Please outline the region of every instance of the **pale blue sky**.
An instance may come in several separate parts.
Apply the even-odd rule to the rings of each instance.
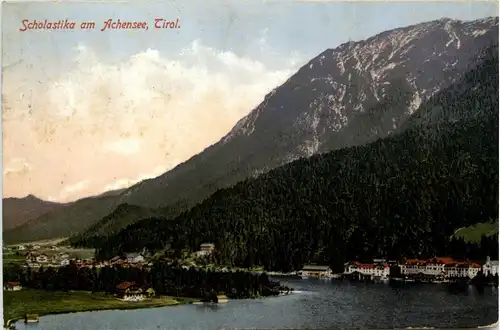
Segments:
[[[364,39],[386,30],[445,17],[468,20],[498,15],[498,8],[495,2],[428,3],[350,2],[237,1],[179,0],[175,2],[155,2],[118,3],[36,2],[2,3],[3,57],[3,179],[4,197],[23,196],[31,193],[44,199],[67,201],[113,189],[127,187],[138,181],[160,175],[218,140],[230,131],[236,122],[251,111],[274,88],[280,85],[302,65],[326,49],[333,48],[346,41]],[[19,31],[22,19],[95,21],[98,28],[92,31]],[[98,31],[107,18],[126,20],[148,21],[149,31]],[[152,23],[155,17],[180,20],[181,28],[176,30],[155,30]]]
[[[260,59],[271,62],[292,51],[297,51],[306,58],[312,57],[327,48],[333,48],[349,39],[360,40],[386,30],[445,17],[468,20],[489,16],[497,16],[498,8],[496,2],[439,2],[435,3],[357,2],[327,3],[323,2],[262,1],[226,1],[189,0],[179,1],[120,3],[48,3],[44,2],[22,3],[3,3],[4,65],[14,63],[22,54],[26,61],[36,57],[49,59],[53,58],[64,61],[72,47],[82,43],[115,60],[148,48],[156,49],[163,53],[177,52],[180,48],[185,47],[194,39],[200,40],[203,44],[217,49],[234,51],[237,55]],[[79,21],[94,20],[99,26],[108,18],[120,18],[124,20],[144,20],[151,23],[156,16],[168,18],[180,17],[181,30],[117,31],[103,32],[97,31],[32,32],[18,33],[21,19],[47,19],[52,20],[68,18]],[[262,35],[267,30],[266,40],[278,57],[274,57],[266,50],[262,55],[255,43]]]

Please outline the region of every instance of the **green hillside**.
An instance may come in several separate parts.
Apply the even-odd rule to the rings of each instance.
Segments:
[[[498,235],[499,229],[499,224],[498,220],[495,222],[487,222],[475,224],[467,227],[458,229],[454,234],[454,237],[462,239],[467,242],[475,243],[479,243],[482,237],[484,236],[488,237]]]
[[[82,233],[83,234],[76,235],[70,238],[70,243],[84,240],[88,242],[92,242],[91,245],[95,245],[107,238],[107,236],[116,234],[122,229],[142,219],[145,219],[160,215],[160,210],[153,210],[138,206],[126,204],[121,204],[110,214],[105,217]]]

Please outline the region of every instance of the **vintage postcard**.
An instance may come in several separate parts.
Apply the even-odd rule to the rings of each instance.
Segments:
[[[2,3],[2,137],[3,145],[2,260],[4,329],[83,329],[88,330],[211,329],[460,328],[498,327],[498,138],[498,51],[499,34],[498,1],[439,2],[272,0],[266,1],[190,0],[97,2],[10,1]]]

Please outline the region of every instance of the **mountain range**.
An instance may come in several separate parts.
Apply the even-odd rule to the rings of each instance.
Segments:
[[[63,206],[63,204],[52,202],[42,200],[32,195],[29,195],[23,198],[3,198],[3,231],[8,230],[22,225],[37,218],[47,212],[55,210]]]
[[[498,17],[466,22],[444,19],[387,31],[362,41],[345,43],[333,49],[327,49],[302,67],[282,85],[270,92],[258,106],[238,122],[232,130],[218,142],[159,177],[143,181],[117,194],[83,199],[48,212],[16,228],[4,232],[4,241],[10,242],[80,234],[92,227],[94,232],[101,220],[111,214],[122,204],[139,206],[148,210],[156,208],[155,215],[173,217],[201,202],[219,189],[229,187],[240,181],[258,176],[297,159],[348,147],[364,145],[410,128],[414,121],[430,124],[439,110],[428,110],[429,114],[416,110],[443,91],[452,86],[457,86],[467,72],[479,65],[478,56],[485,48],[498,43]],[[114,221],[113,233],[135,221],[129,218],[122,223]],[[148,217],[151,213],[137,211],[135,222]]]

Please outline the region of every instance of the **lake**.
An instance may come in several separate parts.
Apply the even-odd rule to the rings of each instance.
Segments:
[[[486,288],[481,295],[473,286],[461,294],[449,293],[446,285],[434,284],[405,286],[396,288],[385,284],[371,284],[316,280],[279,279],[285,284],[300,292],[288,296],[249,300],[231,300],[228,304],[216,306],[192,305],[121,311],[116,310],[78,313],[45,316],[40,318],[40,323],[35,325],[26,325],[22,322],[16,323],[17,329],[45,329],[49,330],[86,329],[90,330],[105,329],[119,330],[126,329],[134,330],[145,329],[190,329],[265,328],[320,328],[345,327],[396,328],[433,326],[438,327],[474,327],[495,323],[498,319],[498,288]]]

